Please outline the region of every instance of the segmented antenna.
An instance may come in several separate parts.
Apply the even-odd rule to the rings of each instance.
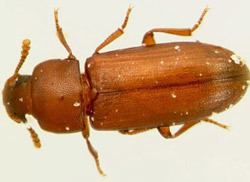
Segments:
[[[28,128],[27,126],[27,129],[29,132],[32,139],[33,143],[36,148],[41,148],[41,143],[39,138],[38,135],[33,128],[29,126]]]
[[[23,39],[22,46],[21,57],[18,64],[12,77],[13,80],[15,80],[18,76],[19,71],[27,57],[29,53],[31,41],[29,39],[25,39],[24,41]]]

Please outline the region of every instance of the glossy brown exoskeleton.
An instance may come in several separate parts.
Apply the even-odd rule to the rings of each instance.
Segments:
[[[3,93],[3,101],[9,116],[18,123],[26,123],[25,115],[29,114],[34,116],[44,130],[60,133],[82,132],[88,147],[95,160],[100,173],[104,174],[100,167],[97,153],[92,146],[89,140],[89,128],[88,123],[97,130],[117,130],[124,134],[134,134],[155,128],[166,138],[177,137],[192,126],[202,121],[210,122],[224,128],[228,127],[208,118],[215,112],[220,112],[239,101],[246,91],[248,86],[247,82],[250,78],[249,70],[239,57],[232,52],[224,48],[199,42],[177,42],[161,44],[156,44],[153,36],[155,32],[169,33],[179,35],[190,36],[198,27],[207,11],[206,8],[196,24],[191,29],[180,29],[158,28],[148,31],[144,36],[142,46],[124,49],[103,53],[98,53],[101,49],[121,35],[127,23],[131,8],[129,8],[124,22],[120,28],[112,34],[96,49],[94,54],[85,63],[85,73],[81,74],[78,61],[74,56],[64,37],[62,30],[58,22],[58,14],[55,10],[55,19],[58,36],[61,42],[69,53],[68,59],[54,59],[42,62],[34,68],[32,75],[20,75],[18,72],[27,56],[30,48],[30,41],[26,39],[23,43],[23,49],[20,61],[13,75],[7,80]],[[41,146],[38,136],[32,128],[28,127],[36,147]],[[184,124],[174,135],[170,131],[170,127],[177,124]]]

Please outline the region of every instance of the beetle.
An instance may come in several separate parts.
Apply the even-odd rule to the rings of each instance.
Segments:
[[[85,73],[80,73],[79,62],[73,54],[64,36],[62,29],[59,24],[58,10],[53,11],[58,38],[69,54],[66,59],[51,59],[38,64],[34,69],[32,75],[20,75],[19,71],[29,53],[31,41],[27,38],[23,41],[21,57],[13,75],[6,81],[3,93],[3,102],[10,118],[19,123],[27,123],[25,115],[29,114],[35,117],[42,129],[56,133],[64,133],[81,132],[86,141],[89,150],[95,160],[97,168],[100,174],[105,175],[99,164],[98,154],[89,140],[89,122],[94,129],[101,130],[111,130],[118,131],[123,134],[132,135],[156,128],[164,138],[175,138],[196,124],[202,121],[208,122],[224,128],[228,126],[208,118],[214,113],[222,112],[239,101],[246,92],[250,76],[248,68],[241,58],[231,51],[222,47],[200,42],[174,42],[157,44],[154,38],[154,33],[167,33],[184,36],[190,36],[199,26],[208,10],[206,7],[197,22],[192,28],[155,28],[145,33],[141,46],[100,53],[100,50],[122,35],[127,24],[132,8],[128,8],[126,16],[121,27],[116,30],[97,47],[93,55],[86,60],[85,67]],[[41,143],[34,129],[27,125],[35,146],[41,148]],[[172,134],[169,128],[174,125],[183,125],[176,133]]]

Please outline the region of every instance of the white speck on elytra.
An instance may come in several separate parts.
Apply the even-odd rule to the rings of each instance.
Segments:
[[[214,53],[217,54],[220,52],[218,50],[214,50]]]
[[[184,113],[187,115],[189,115],[189,112],[187,111]]]
[[[120,55],[117,53],[114,55],[117,57]]]
[[[173,93],[171,94],[172,98],[176,98],[177,97],[175,93]]]
[[[160,62],[161,65],[164,65],[164,61],[162,59]]]
[[[117,109],[115,109],[116,114],[119,110]]]
[[[87,67],[90,68],[91,67],[91,63],[87,64]]]
[[[181,59],[178,57],[176,57],[176,60],[179,61]]]
[[[204,75],[201,73],[199,73],[200,78],[202,76]]]
[[[132,65],[134,65],[134,62],[131,62]]]
[[[34,77],[35,80],[39,79],[37,78],[39,77]]]
[[[122,75],[118,74],[118,78],[121,78],[121,76]]]
[[[103,126],[104,125],[103,122],[100,122],[100,125]]]
[[[23,97],[20,97],[18,100],[21,102],[23,102]]]
[[[245,90],[246,89],[246,85],[242,85],[242,90]]]
[[[231,63],[233,61],[230,59],[228,59],[228,62]]]
[[[40,69],[41,74],[43,71],[43,69]]]
[[[10,105],[10,102],[7,102],[7,105]]]
[[[181,46],[177,45],[173,48],[177,51],[181,51],[180,47]]]
[[[156,79],[155,84],[158,85],[159,83],[158,79],[157,81]]]
[[[70,129],[70,127],[66,126],[65,129],[67,131],[71,130]]]
[[[73,106],[75,107],[79,107],[80,106],[80,102],[76,101],[77,102],[74,102]]]
[[[206,62],[206,65],[210,65],[210,62]]]
[[[242,64],[242,60],[241,57],[235,54],[233,54],[233,56],[232,54],[230,58],[234,61],[235,64]]]

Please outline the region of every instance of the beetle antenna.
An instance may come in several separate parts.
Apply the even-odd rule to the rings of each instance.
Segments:
[[[21,57],[17,66],[16,67],[15,71],[12,77],[12,80],[14,80],[18,77],[19,71],[27,57],[29,53],[31,41],[28,39],[24,39],[22,43],[22,46]]]
[[[38,135],[35,131],[31,126],[27,126],[27,130],[28,130],[32,139],[33,143],[36,148],[41,148],[41,143]]]

